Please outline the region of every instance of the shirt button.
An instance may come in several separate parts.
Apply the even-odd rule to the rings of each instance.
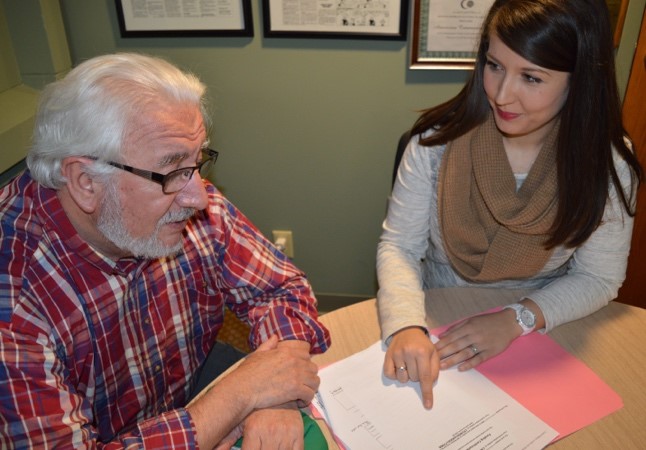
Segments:
[[[150,323],[150,318],[146,317],[144,320],[144,323],[147,325],[151,324]]]
[[[161,369],[161,365],[157,364],[154,368],[155,372],[159,372]]]

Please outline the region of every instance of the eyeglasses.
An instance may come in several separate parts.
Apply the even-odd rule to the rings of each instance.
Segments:
[[[139,176],[157,183],[161,185],[163,193],[168,194],[172,194],[180,191],[188,184],[192,177],[193,173],[197,170],[201,177],[206,177],[218,158],[219,152],[209,148],[203,150],[206,158],[196,166],[186,167],[174,170],[166,174],[162,174],[146,170],[136,168],[131,166],[110,161],[104,161],[92,156],[84,156],[90,159],[103,162],[112,166]]]

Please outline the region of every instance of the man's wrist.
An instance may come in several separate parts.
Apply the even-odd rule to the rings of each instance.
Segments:
[[[282,340],[277,343],[278,347],[283,347],[306,350],[309,353],[311,349],[311,346],[309,342],[303,340],[299,340],[293,339],[295,340]]]

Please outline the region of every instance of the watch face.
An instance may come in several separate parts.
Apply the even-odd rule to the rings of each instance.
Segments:
[[[531,310],[525,308],[521,311],[520,316],[520,320],[526,327],[530,328],[534,327],[535,323],[535,316]]]

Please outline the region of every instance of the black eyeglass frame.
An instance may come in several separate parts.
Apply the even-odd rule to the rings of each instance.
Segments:
[[[199,165],[180,168],[171,171],[166,174],[162,174],[157,172],[141,169],[112,161],[101,160],[100,158],[87,155],[84,157],[101,162],[136,175],[154,182],[160,184],[164,194],[172,194],[181,191],[191,179],[196,170],[200,173],[201,168],[207,163],[214,164],[217,160],[219,152],[210,148],[206,148],[202,150],[208,157],[198,164]],[[191,172],[186,179],[186,184],[180,188],[169,192],[166,189],[167,182],[176,175],[187,171]]]

